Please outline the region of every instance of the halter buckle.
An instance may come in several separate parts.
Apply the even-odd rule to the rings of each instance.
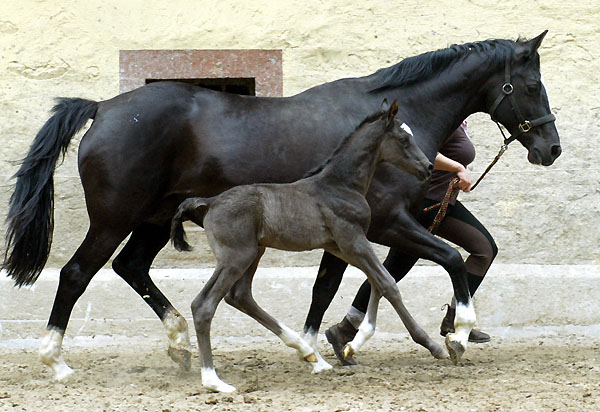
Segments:
[[[508,82],[504,84],[503,83],[502,90],[505,93],[503,94],[510,95],[514,90],[514,88],[512,84]]]
[[[521,132],[526,133],[531,130],[532,126],[530,122],[531,121],[525,120],[523,123],[519,124],[519,126],[518,127]]]

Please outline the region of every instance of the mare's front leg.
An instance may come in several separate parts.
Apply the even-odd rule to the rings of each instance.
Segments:
[[[393,223],[389,225],[390,210],[383,210],[377,207],[373,209],[373,218],[368,235],[370,240],[403,251],[395,254],[391,250],[386,265],[398,280],[404,276],[407,262],[413,262],[407,255],[423,258],[439,264],[447,271],[451,279],[457,303],[457,309],[454,323],[455,327],[455,333],[446,335],[446,345],[454,363],[457,364],[466,349],[470,332],[476,322],[476,317],[468,287],[466,267],[460,253],[455,249],[430,233],[410,214],[403,208],[392,209]],[[385,214],[387,224],[383,224],[383,214]],[[395,273],[397,270],[402,273]]]
[[[191,369],[191,347],[187,323],[185,319],[153,282],[149,275],[149,270],[153,260],[161,249],[165,246],[169,239],[170,221],[163,225],[143,224],[135,229],[127,243],[119,254],[113,261],[112,265],[115,272],[129,284],[144,300],[148,304],[161,320],[166,331],[169,342],[168,347],[168,354],[170,358],[186,371]]]
[[[321,357],[316,348],[288,327],[274,318],[261,308],[254,299],[252,293],[252,282],[259,262],[265,249],[260,247],[258,256],[239,281],[237,281],[225,297],[225,301],[232,306],[250,316],[281,339],[284,344],[297,350],[300,358],[301,359],[310,363],[313,368],[313,373],[316,373],[333,368]]]
[[[427,333],[420,327],[403,304],[401,296],[397,286],[394,280],[377,258],[370,244],[363,234],[355,231],[352,235],[345,235],[342,245],[340,242],[340,238],[336,237],[339,246],[344,260],[362,270],[367,276],[369,281],[373,288],[377,289],[377,293],[385,297],[392,305],[400,317],[412,338],[417,343],[427,348],[434,357],[439,358],[444,358],[448,356],[446,350],[440,345],[431,339]],[[378,300],[377,295],[371,294],[371,298]],[[364,329],[368,332],[371,326],[364,326]],[[349,353],[349,350],[344,351]]]
[[[311,305],[304,324],[302,338],[308,342],[317,354],[317,338],[324,314],[331,303],[340,286],[343,276],[348,264],[344,261],[328,252],[326,250],[322,257],[317,277],[313,286]]]

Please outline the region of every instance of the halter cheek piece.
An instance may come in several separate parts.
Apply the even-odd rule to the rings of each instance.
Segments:
[[[510,58],[507,58],[505,66],[505,82],[502,86],[501,92],[490,108],[489,112],[492,119],[498,126],[504,138],[504,142],[499,152],[483,173],[471,187],[470,190],[473,191],[504,153],[511,142],[517,139],[523,134],[528,132],[535,127],[547,123],[555,121],[556,117],[551,113],[533,120],[528,120],[523,116],[513,95],[514,87],[511,82],[510,67]],[[519,123],[518,127],[519,131],[507,138],[498,120],[494,118],[494,114],[500,104],[507,96]],[[442,220],[444,219],[450,198],[459,190],[458,188],[459,178],[454,178],[450,183],[446,194],[443,200],[436,204],[424,209],[425,213],[440,207],[431,226],[427,230],[431,232],[438,227]]]
[[[503,147],[505,151],[508,145],[508,144],[517,139],[523,134],[528,132],[535,127],[547,123],[555,121],[556,117],[551,113],[533,120],[528,120],[523,116],[513,95],[514,87],[511,82],[511,73],[510,58],[507,58],[505,66],[505,82],[502,86],[501,92],[490,108],[489,112],[492,119],[498,126],[504,138],[504,143]],[[498,121],[494,116],[495,112],[500,104],[507,96],[519,123],[518,127],[519,131],[507,138]]]

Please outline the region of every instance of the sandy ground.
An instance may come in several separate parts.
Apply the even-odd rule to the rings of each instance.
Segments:
[[[65,346],[65,357],[77,373],[63,383],[54,382],[50,372],[38,362],[36,348],[0,348],[0,411],[250,411],[485,411],[600,411],[600,339],[574,335],[508,339],[496,338],[492,343],[472,346],[460,366],[453,366],[450,361],[438,361],[430,357],[427,351],[413,344],[406,335],[388,335],[382,333],[375,336],[358,356],[359,367],[340,367],[321,336],[322,354],[335,365],[333,370],[317,375],[311,374],[307,365],[296,360],[294,352],[273,338],[261,337],[251,340],[218,338],[214,340],[216,369],[223,379],[238,388],[233,394],[215,394],[209,392],[200,385],[199,359],[195,353],[191,372],[184,373],[166,357],[165,342],[158,340],[130,340],[110,345]]]

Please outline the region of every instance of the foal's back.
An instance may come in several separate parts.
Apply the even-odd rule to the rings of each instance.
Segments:
[[[204,225],[212,247],[213,243],[238,249],[249,244],[256,246],[273,248],[292,251],[299,251],[331,247],[335,244],[331,235],[331,224],[336,218],[330,202],[339,203],[340,199],[327,186],[319,185],[317,178],[313,177],[286,184],[258,184],[236,187],[214,198],[204,219]],[[358,202],[352,209],[366,206],[366,200],[358,195],[352,197]],[[351,200],[345,195],[346,203]],[[368,206],[365,211],[368,217]]]

